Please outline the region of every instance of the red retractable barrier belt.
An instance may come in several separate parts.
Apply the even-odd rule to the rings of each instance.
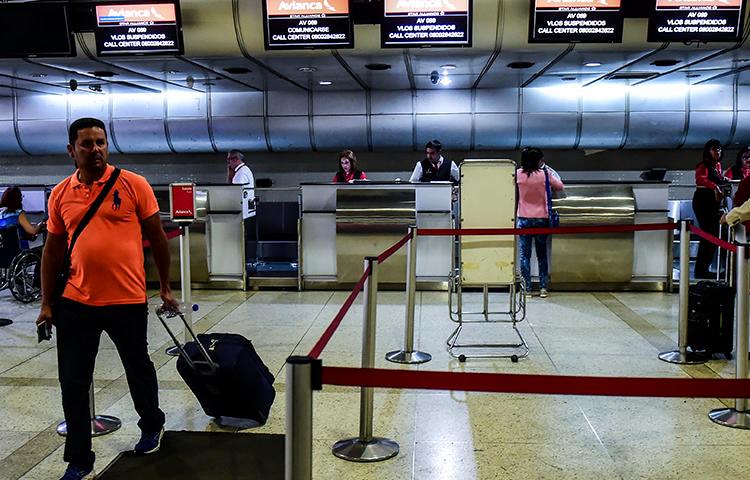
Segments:
[[[418,389],[512,393],[613,396],[721,398],[750,398],[750,379],[713,379],[602,377],[504,374],[490,373],[466,373],[335,367],[324,367],[322,376],[323,384],[343,386]]]
[[[387,250],[380,254],[377,258],[379,263],[383,263],[386,260],[396,252],[411,239],[411,233],[409,233]]]
[[[708,233],[693,225],[688,225],[688,230],[709,242],[719,247],[732,252],[736,253],[737,249],[736,246],[726,241],[716,237]]]
[[[661,223],[657,224],[622,225],[600,226],[578,226],[547,228],[528,228],[524,229],[512,228],[508,228],[458,229],[421,229],[416,232],[420,236],[436,236],[469,235],[475,236],[480,235],[497,235],[554,234],[616,233],[624,232],[647,231],[670,230],[678,228],[680,224],[672,223]]]
[[[363,273],[363,274],[331,323],[309,353],[308,356],[314,359],[317,359],[325,348],[353,303],[359,293],[363,288],[365,282],[370,273],[370,268],[368,267]]]

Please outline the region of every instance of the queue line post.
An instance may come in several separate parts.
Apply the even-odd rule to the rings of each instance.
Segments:
[[[286,424],[285,447],[285,480],[312,480],[312,439],[313,417],[313,361],[310,357],[292,356],[287,359],[286,370]]]
[[[89,390],[89,404],[91,424],[91,433],[92,437],[101,436],[118,430],[121,426],[121,420],[117,417],[106,415],[97,415],[95,403],[93,378]],[[61,436],[67,436],[67,425],[64,420],[57,425],[56,432]]]
[[[361,387],[360,400],[360,428],[358,437],[340,440],[333,445],[332,452],[336,457],[355,462],[375,462],[388,459],[398,454],[400,445],[390,439],[373,436],[374,387]],[[374,368],[375,358],[376,334],[377,295],[378,287],[378,257],[365,257],[364,267],[368,274],[365,282],[363,306],[364,316],[361,368]]]
[[[701,364],[706,362],[707,358],[699,353],[688,351],[687,347],[688,335],[688,304],[690,280],[690,241],[689,220],[680,220],[680,269],[679,292],[678,350],[664,352],[659,354],[659,359],[669,363],[682,364]]]
[[[181,231],[179,243],[180,259],[181,298],[181,304],[184,306],[183,311],[187,324],[192,328],[193,324],[192,316],[193,308],[190,307],[192,304],[190,254],[190,249],[189,222],[180,226]],[[179,356],[180,353],[176,346],[168,347],[165,353],[171,356]],[[184,342],[186,343],[192,340],[187,328],[185,329],[184,336]]]
[[[748,379],[748,335],[749,331],[748,302],[748,262],[746,258],[747,244],[738,244],[735,257],[736,261],[736,308],[735,312],[737,323],[735,342],[736,379]],[[727,408],[715,409],[709,412],[709,418],[716,423],[733,428],[750,429],[750,415],[747,398],[736,398],[734,408]]]
[[[405,364],[419,364],[429,362],[432,358],[429,353],[414,350],[415,316],[416,276],[417,240],[417,230],[416,226],[409,226],[409,239],[407,245],[406,297],[405,326],[405,331],[404,346],[402,350],[392,351],[387,353],[385,358],[391,362]]]

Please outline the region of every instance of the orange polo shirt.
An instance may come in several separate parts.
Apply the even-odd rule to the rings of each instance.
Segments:
[[[159,209],[153,190],[144,177],[123,169],[119,177],[93,217],[78,238],[72,252],[71,261],[71,275],[62,297],[88,305],[97,306],[146,303],[144,259],[142,243],[141,221],[157,213]],[[104,175],[89,187],[78,180],[78,171],[55,186],[49,198],[47,230],[54,234],[66,234],[69,242],[80,221],[111,175],[115,167],[108,165]]]

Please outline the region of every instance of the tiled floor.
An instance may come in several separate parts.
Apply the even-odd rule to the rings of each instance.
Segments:
[[[707,419],[709,409],[734,405],[732,400],[537,396],[446,391],[380,390],[375,393],[374,433],[398,441],[401,453],[391,460],[372,464],[350,463],[333,457],[329,448],[335,441],[358,434],[359,391],[350,388],[326,387],[314,396],[314,479],[679,479],[750,478],[750,432],[718,426]],[[382,358],[385,352],[400,348],[403,337],[403,293],[381,292],[379,296],[376,367],[424,370],[666,377],[732,377],[735,364],[718,359],[701,366],[682,367],[658,361],[657,353],[674,348],[677,335],[677,295],[656,293],[552,293],[548,299],[530,298],[527,319],[520,327],[531,349],[528,357],[515,364],[506,359],[471,359],[461,364],[446,353],[443,343],[454,327],[447,315],[447,293],[417,292],[416,347],[433,354],[433,362],[414,367],[390,364]],[[55,343],[36,344],[34,325],[38,305],[20,305],[6,291],[0,292],[0,317],[10,317],[16,322],[0,331],[0,479],[57,479],[62,471],[62,440],[54,431],[62,415],[56,375]],[[237,332],[251,338],[270,369],[277,375],[277,401],[266,426],[245,432],[284,433],[285,406],[284,361],[291,354],[306,354],[324,330],[346,297],[346,292],[194,291],[200,309],[195,318],[198,330]],[[116,433],[94,439],[98,470],[102,469],[121,451],[131,448],[138,435],[137,422],[117,354],[108,340],[102,343],[95,374],[97,412],[121,417],[124,426]],[[163,354],[169,338],[154,317],[150,327],[150,349],[159,374],[161,400],[170,430],[217,430],[175,371],[174,359]],[[361,304],[357,302],[322,356],[325,365],[358,366],[361,340]],[[508,325],[492,323],[467,333],[486,338],[508,332]],[[478,300],[467,294],[468,304]]]

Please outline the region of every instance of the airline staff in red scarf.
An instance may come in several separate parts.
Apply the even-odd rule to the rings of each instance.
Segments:
[[[363,172],[357,168],[357,160],[353,151],[347,149],[339,153],[339,158],[338,171],[334,176],[332,182],[335,183],[351,183],[355,180],[366,180],[367,178],[364,172]]]
[[[723,176],[721,162],[723,155],[723,149],[720,141],[712,138],[704,146],[701,162],[696,165],[695,174],[696,190],[693,197],[692,206],[699,228],[715,236],[719,237],[720,203],[723,197],[721,186],[726,184],[727,180]],[[713,261],[716,253],[716,246],[710,242],[700,239],[699,247],[695,267],[695,278],[715,278],[716,274],[709,271],[709,267]]]

